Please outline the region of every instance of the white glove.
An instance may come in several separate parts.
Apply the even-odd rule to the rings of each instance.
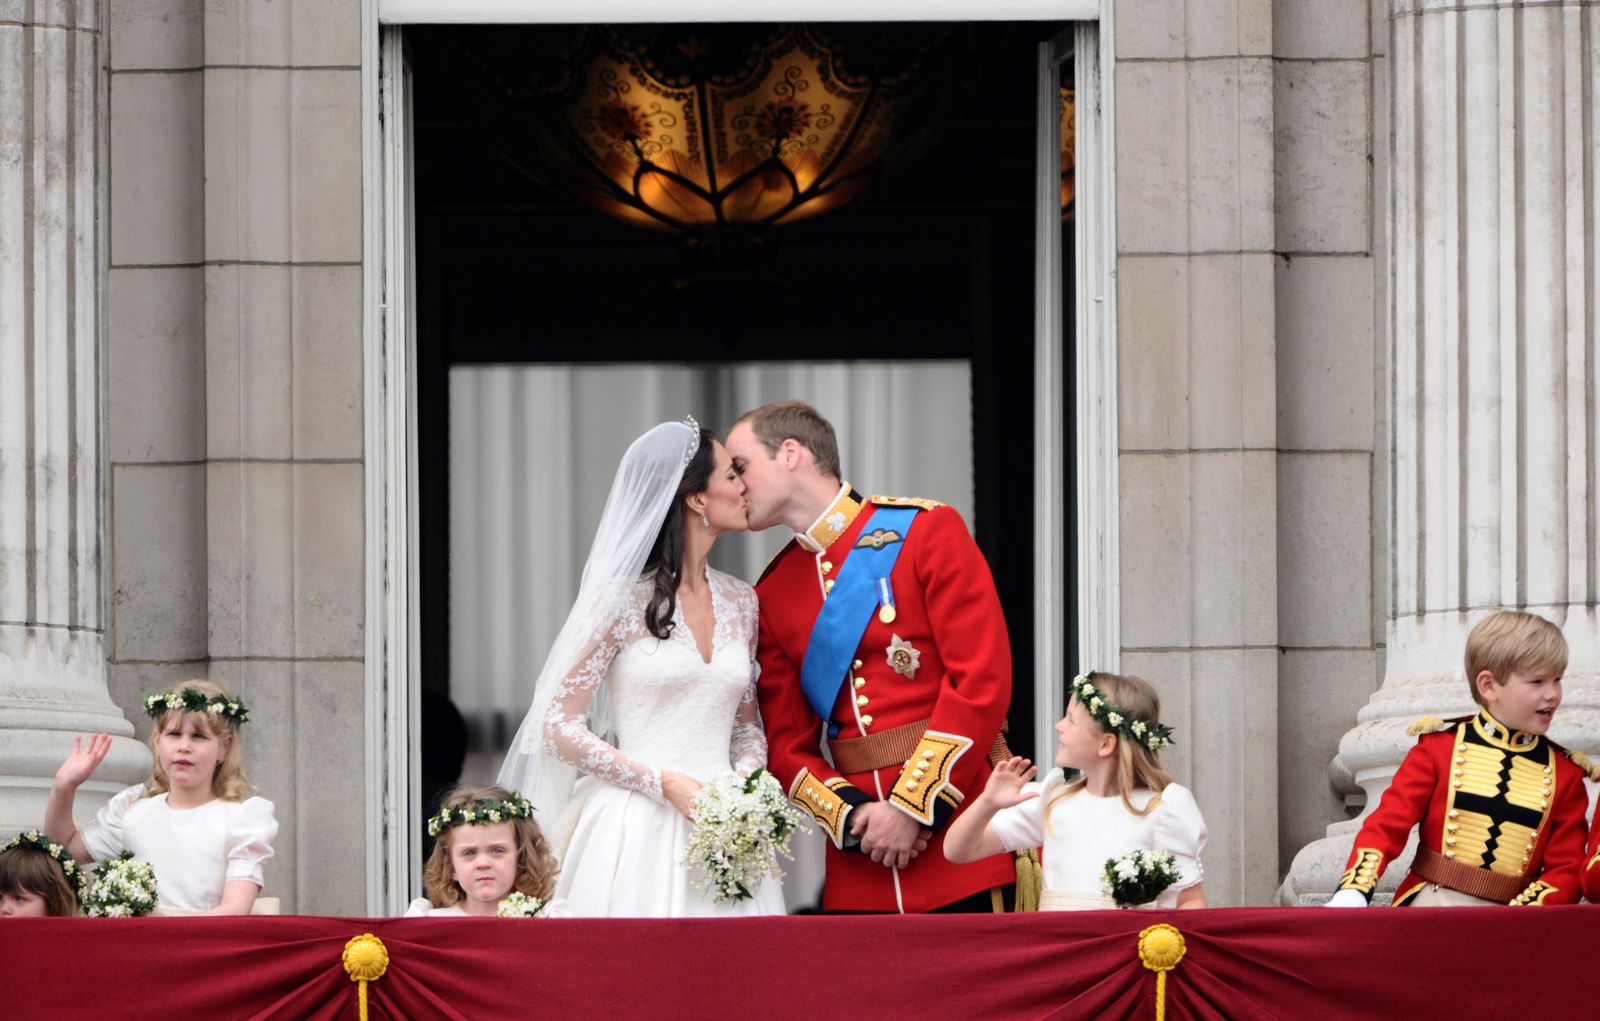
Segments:
[[[1362,908],[1368,906],[1368,900],[1360,891],[1353,889],[1343,889],[1336,892],[1324,906],[1332,908]]]

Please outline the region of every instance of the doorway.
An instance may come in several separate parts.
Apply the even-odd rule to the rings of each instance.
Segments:
[[[1057,81],[1074,82],[1072,34],[1057,24],[961,25],[996,51],[977,70],[979,100],[952,117],[925,159],[876,184],[848,207],[785,230],[775,256],[755,274],[696,274],[673,239],[644,233],[582,207],[492,152],[450,110],[422,60],[411,64],[409,80],[383,97],[390,143],[411,158],[401,174],[387,167],[388,289],[383,333],[415,344],[407,379],[386,398],[416,387],[405,408],[415,429],[415,490],[410,510],[384,501],[380,556],[393,569],[402,546],[416,558],[403,600],[388,590],[374,600],[391,611],[379,626],[411,651],[388,644],[382,662],[369,666],[377,697],[388,706],[387,744],[406,731],[414,749],[419,700],[460,690],[451,665],[451,385],[464,374],[683,370],[692,374],[856,370],[871,362],[892,376],[951,366],[966,380],[966,407],[940,399],[941,422],[964,421],[971,469],[969,522],[992,565],[1008,618],[1017,669],[1010,731],[1019,750],[1028,751],[1053,698],[1034,683],[1041,585],[1034,565],[1053,562],[1038,542],[1041,530],[1058,558],[1077,549],[1082,530],[1063,500],[1041,517],[1039,456],[1056,459],[1055,493],[1071,492],[1081,454],[1074,441],[1081,414],[1059,404],[1080,390],[1071,353],[1080,311],[1072,299],[1082,224],[1066,223],[1058,238],[1055,379],[1039,379],[1037,169],[1040,41],[1055,38]],[[1049,658],[1074,662],[1080,614],[1058,597],[1054,609],[1063,621]],[[386,67],[424,49],[426,26],[385,32]],[[373,783],[399,795],[413,820],[421,817],[415,759],[409,783],[393,766]],[[384,858],[396,878],[420,844],[388,831]],[[1055,390],[1057,432],[1037,448],[1042,409],[1036,394]],[[869,489],[949,498],[915,483],[892,487],[855,475]],[[494,742],[492,720],[469,737],[482,750]],[[817,266],[829,267],[827,286],[809,285]],[[1078,31],[1078,47],[1096,39],[1091,25]],[[396,473],[392,454],[376,471]]]

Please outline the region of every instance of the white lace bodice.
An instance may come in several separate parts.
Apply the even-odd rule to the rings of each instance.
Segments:
[[[756,706],[754,656],[758,613],[756,596],[750,585],[711,568],[706,571],[715,622],[711,662],[704,661],[679,606],[675,607],[670,638],[660,641],[645,628],[645,610],[652,590],[649,582],[638,582],[611,628],[557,689],[544,719],[543,740],[545,752],[591,775],[662,801],[660,770],[668,769],[704,780],[732,768],[746,772],[766,764],[766,745]],[[591,731],[586,717],[600,684],[606,684],[618,745],[607,743]]]

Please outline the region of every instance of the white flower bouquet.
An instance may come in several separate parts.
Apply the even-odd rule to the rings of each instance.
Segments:
[[[1119,857],[1106,860],[1101,887],[1122,909],[1152,902],[1179,878],[1175,857],[1169,852],[1138,849]]]
[[[697,793],[694,803],[694,827],[680,864],[697,874],[696,885],[719,903],[747,899],[765,878],[782,878],[777,856],[793,859],[788,840],[804,818],[790,805],[780,784],[766,769],[758,769],[745,778],[733,772],[713,779]]]
[[[100,864],[95,871],[95,880],[84,902],[85,913],[92,917],[139,917],[151,914],[157,905],[157,882],[151,865],[133,858],[130,852],[124,852],[120,857]]]
[[[530,896],[519,891],[512,891],[500,901],[497,911],[498,918],[529,918],[538,916],[547,905],[547,901],[537,897]]]

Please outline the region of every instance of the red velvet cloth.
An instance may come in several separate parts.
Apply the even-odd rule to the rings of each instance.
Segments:
[[[1188,954],[1167,979],[1169,1019],[1435,1017],[1454,1006],[1475,1017],[1594,1015],[1586,968],[1600,929],[1600,906],[1526,908],[1229,909],[1193,912],[1077,912],[1003,916],[815,917],[710,921],[362,919],[286,916],[239,919],[7,920],[0,923],[0,1000],[8,1017],[347,1019],[356,1017],[356,988],[343,971],[340,954],[349,937],[372,931],[391,955],[387,974],[368,988],[373,1019],[620,1016],[814,1018],[820,1008],[873,1018],[982,1017],[988,1019],[1152,1018],[1155,976],[1139,963],[1136,946],[1139,929],[1164,920],[1182,931]]]

